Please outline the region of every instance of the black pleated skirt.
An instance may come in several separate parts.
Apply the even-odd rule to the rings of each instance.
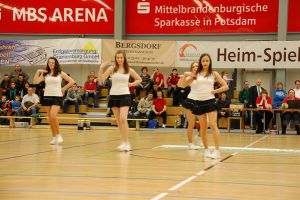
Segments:
[[[132,102],[130,94],[125,94],[127,95],[109,95],[108,103],[108,107],[110,108],[114,107],[118,107],[131,106],[131,100]]]
[[[182,106],[187,109],[191,110],[193,114],[197,115],[201,115],[207,113],[212,112],[216,110],[216,103],[215,99],[204,100],[204,101],[195,100],[187,98],[183,104]]]

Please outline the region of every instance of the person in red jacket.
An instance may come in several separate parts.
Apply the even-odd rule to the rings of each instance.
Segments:
[[[153,100],[152,112],[151,110],[150,114],[149,119],[154,119],[155,116],[162,116],[163,120],[163,122],[162,127],[165,128],[166,126],[167,116],[166,112],[167,108],[166,102],[164,98],[162,98],[162,92],[163,91],[159,90],[157,92],[157,98]]]
[[[263,133],[264,130],[267,131],[269,130],[269,124],[273,117],[273,115],[272,111],[266,110],[262,110],[257,112],[259,113],[255,115],[256,123],[258,126],[256,132],[257,134],[262,133]],[[256,102],[257,108],[260,109],[272,109],[272,98],[268,96],[268,92],[266,90],[262,90],[261,95],[257,97]],[[262,120],[264,117],[265,115],[265,123],[263,124]],[[266,128],[264,129],[263,130],[263,125]]]
[[[167,93],[167,97],[171,97],[172,92],[174,94],[178,93],[177,92],[177,84],[179,80],[180,77],[179,76],[176,68],[173,68],[172,71],[172,73],[168,76],[167,81],[168,88]]]
[[[95,79],[93,75],[89,75],[88,78],[88,79],[84,84],[84,104],[88,105],[88,97],[91,96],[94,98],[94,107],[97,107],[97,95],[96,82],[93,80]]]

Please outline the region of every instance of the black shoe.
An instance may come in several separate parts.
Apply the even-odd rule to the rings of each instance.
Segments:
[[[262,134],[263,132],[263,130],[258,130],[260,129],[256,130],[256,134]]]

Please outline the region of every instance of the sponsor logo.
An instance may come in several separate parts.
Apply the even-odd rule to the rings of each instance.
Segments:
[[[191,51],[193,52],[197,51],[197,47],[193,44],[184,44],[179,50],[179,57],[188,57],[192,56],[190,55]]]
[[[149,14],[150,12],[150,3],[144,0],[143,0],[137,3],[137,13],[142,14]]]

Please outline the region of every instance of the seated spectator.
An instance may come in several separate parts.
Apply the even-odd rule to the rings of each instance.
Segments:
[[[178,93],[177,92],[177,84],[179,80],[179,78],[180,78],[178,74],[177,69],[173,68],[175,69],[172,69],[172,73],[168,76],[167,81],[168,88],[167,93],[167,97],[171,97],[172,92],[174,94]]]
[[[39,97],[34,93],[33,92],[33,88],[29,87],[28,89],[28,93],[23,97],[21,105],[21,109],[19,109],[19,113],[17,113],[17,116],[30,116],[37,113],[37,108],[39,101]]]
[[[135,90],[136,88],[136,95],[139,96],[140,96],[140,91],[142,90],[146,90],[147,94],[151,89],[152,87],[152,83],[150,75],[148,73],[148,68],[146,67],[144,67],[141,69],[142,73],[140,75],[142,79],[142,82],[137,86],[136,86]]]
[[[277,84],[277,89],[274,91],[273,96],[273,108],[280,108],[282,104],[282,102],[285,98],[287,94],[285,90],[283,88],[283,83],[279,82]]]
[[[220,96],[216,102],[216,107],[218,111],[218,117],[228,117],[229,113],[229,111],[223,110],[221,109],[224,108],[229,108],[230,104],[229,100],[227,99],[226,92],[222,92],[220,95]]]
[[[153,100],[152,101],[153,97],[153,93],[149,92],[146,97],[145,97],[141,99],[140,100],[138,106],[137,105],[137,110],[134,114],[135,117],[144,117],[149,118],[151,110],[152,110]]]
[[[23,75],[25,81],[28,81],[29,80],[29,76],[26,72],[22,70],[20,65],[18,64],[16,64],[15,67],[14,72],[13,70],[10,74],[10,78],[12,82],[13,81],[16,82],[18,78],[18,75],[21,74]]]
[[[20,74],[19,73],[18,78],[16,82],[16,89],[17,87],[18,91],[21,91],[25,89],[25,84],[26,80],[25,82],[24,78],[22,74]]]
[[[97,98],[96,83],[94,81],[94,77],[90,75],[89,74],[88,79],[84,84],[84,104],[88,105],[88,99],[91,95],[93,97],[94,101],[94,107],[97,107]]]
[[[281,117],[282,119],[282,134],[286,134],[286,130],[287,126],[290,122],[292,120],[294,121],[295,127],[296,130],[298,135],[300,135],[300,131],[299,122],[300,113],[297,111],[291,112],[287,110],[283,112]],[[288,94],[281,103],[286,104],[288,103],[288,100],[299,100],[300,98],[295,97],[295,91],[292,89],[291,88],[288,92]]]
[[[165,128],[166,126],[167,116],[166,112],[167,108],[166,102],[164,98],[162,98],[162,92],[163,91],[159,90],[157,92],[157,98],[153,100],[152,110],[151,110],[150,114],[149,119],[153,119],[157,116],[162,116],[163,120],[163,122],[162,127]]]
[[[263,133],[264,130],[268,132],[269,130],[270,123],[273,117],[273,115],[272,111],[266,110],[260,110],[262,111],[258,111],[258,112],[255,116],[257,127],[256,133]],[[258,110],[261,109],[272,109],[272,101],[271,97],[269,97],[267,92],[266,90],[262,90],[261,95],[257,97],[256,102]],[[263,125],[262,118],[263,120],[265,115],[265,121]],[[263,126],[265,127],[263,130]]]
[[[15,82],[11,82],[11,84],[9,90],[7,92],[7,96],[8,100],[14,100],[17,95],[21,96],[20,95],[20,91],[18,90],[17,90]]]
[[[7,91],[9,90],[10,86],[10,82],[11,82],[9,78],[8,74],[4,74],[3,79],[1,82],[0,86],[2,89],[2,94],[7,96]]]
[[[15,100],[11,101],[11,114],[10,114],[11,116],[16,115],[17,115],[17,114],[21,108],[22,104],[21,106],[20,96],[17,95],[15,98]]]
[[[28,91],[28,89],[30,86],[29,82],[25,82],[24,88],[20,91],[20,95],[22,99],[27,93]]]
[[[68,105],[75,105],[75,112],[78,113],[79,111],[79,105],[82,101],[80,94],[80,91],[76,83],[72,86],[72,87],[68,89],[66,97],[63,102],[63,113],[66,113],[67,111]]]
[[[40,103],[43,104],[44,95],[45,85],[45,81],[42,81],[38,84],[36,84],[36,88],[35,93],[39,96],[40,100]]]
[[[0,116],[7,116],[10,110],[10,102],[4,94],[1,98],[0,105]],[[4,119],[0,118],[0,124],[3,125],[8,124],[9,119],[8,121],[8,119]]]
[[[156,91],[158,89],[163,89],[164,87],[164,77],[163,73],[160,72],[158,68],[157,67],[151,76],[151,78],[153,82],[153,90],[155,90],[155,87],[154,89],[155,85],[157,87]]]

